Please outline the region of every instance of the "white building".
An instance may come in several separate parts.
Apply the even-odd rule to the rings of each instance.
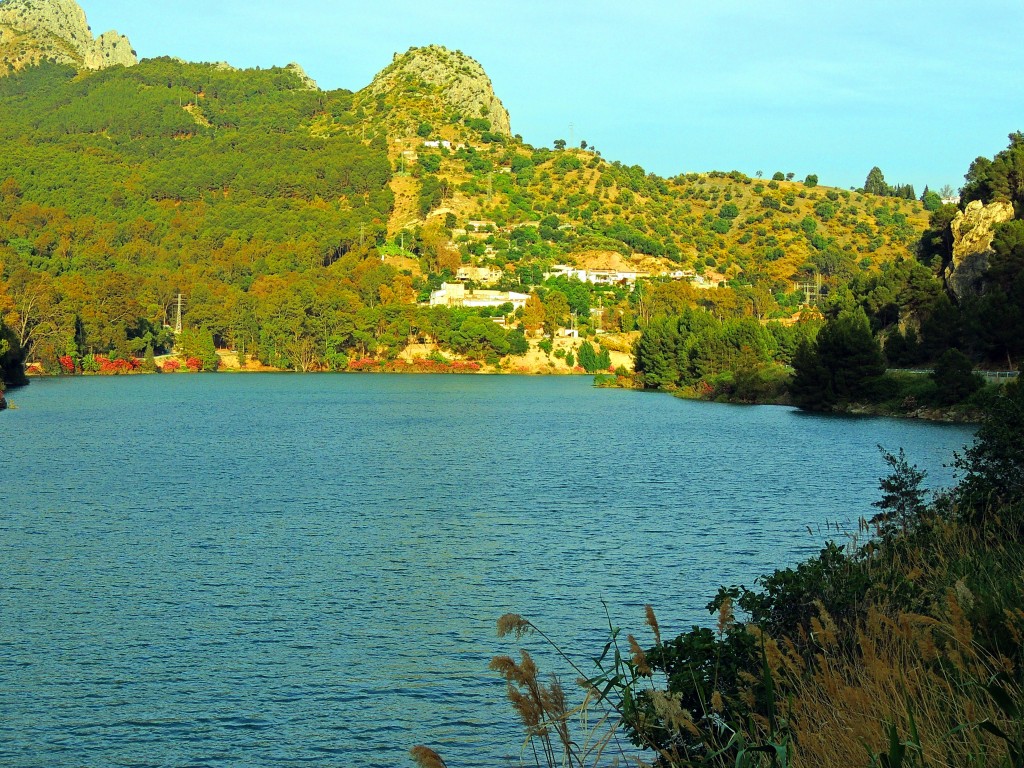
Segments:
[[[524,307],[530,295],[521,293],[490,290],[468,290],[462,283],[443,283],[440,289],[431,293],[430,306],[464,307],[471,308],[494,308],[510,302],[515,310]]]
[[[582,282],[587,282],[597,285],[614,285],[619,284],[634,285],[638,279],[645,279],[651,276],[647,273],[630,270],[590,270],[577,268],[566,265],[556,264],[544,277],[564,276],[570,279],[574,278]]]

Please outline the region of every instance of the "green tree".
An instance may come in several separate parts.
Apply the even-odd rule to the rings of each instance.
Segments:
[[[882,456],[892,469],[892,474],[880,480],[879,487],[883,494],[880,500],[871,504],[880,510],[869,522],[878,525],[881,533],[898,529],[906,531],[926,512],[925,491],[920,485],[927,476],[926,472],[909,463],[902,448],[894,455],[887,452],[879,445]]]
[[[1002,396],[995,398],[987,409],[973,445],[956,461],[956,465],[964,474],[955,495],[961,503],[959,507],[961,514],[969,517],[971,522],[979,523],[988,517],[1001,506],[1012,515],[1012,520],[1004,520],[1017,530],[1016,541],[1024,534],[1024,439],[1024,386],[1018,381],[1006,387]]]
[[[208,329],[202,328],[197,330],[185,329],[177,339],[177,350],[184,357],[195,357],[201,362],[202,370],[209,372],[216,371],[219,366],[219,360],[212,332]]]
[[[961,191],[961,203],[965,204],[977,200],[988,203],[998,200],[1012,202],[1019,213],[1024,209],[1024,133],[1018,131],[1009,135],[1010,144],[1006,149],[997,154],[993,160],[982,157],[977,158],[971,165],[965,177],[966,182]]]
[[[864,186],[864,192],[881,196],[888,196],[890,193],[889,185],[885,182],[884,176],[880,168],[876,166],[871,169],[868,174]]]
[[[146,347],[143,362],[141,367],[143,371],[151,373],[156,371],[157,369],[153,345],[150,342]]]
[[[791,385],[791,393],[796,404],[807,409],[826,409],[837,403],[872,399],[877,381],[885,373],[885,364],[880,345],[872,334],[869,321],[863,309],[859,307],[853,310],[845,310],[824,325],[813,344],[804,344],[798,349],[793,361],[794,375]]]
[[[926,186],[924,191],[921,197],[921,201],[925,210],[933,213],[939,210],[942,206],[942,199],[939,194],[931,190]]]
[[[956,349],[948,349],[936,362],[931,377],[936,385],[936,398],[942,405],[950,405],[961,402],[979,390],[984,384],[982,377],[973,371],[973,365],[967,356]]]
[[[508,332],[507,337],[509,348],[508,353],[512,355],[525,355],[529,350],[529,344],[522,328],[514,328]]]
[[[816,187],[819,180],[817,174],[810,174],[805,177],[804,185],[809,188]]]
[[[580,346],[578,353],[578,360],[580,365],[587,373],[595,373],[598,369],[597,355],[594,347],[589,341],[585,341]]]

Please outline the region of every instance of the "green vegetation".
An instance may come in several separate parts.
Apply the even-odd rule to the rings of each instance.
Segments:
[[[872,168],[868,174],[863,188],[865,193],[886,197],[895,197],[910,200],[915,199],[915,193],[912,185],[898,185],[892,186],[887,183],[881,170],[877,166]]]
[[[790,326],[774,323],[764,325],[751,317],[721,320],[706,310],[686,308],[679,316],[655,318],[644,330],[635,349],[635,370],[643,386],[679,390],[692,396],[741,402],[771,402],[781,396],[788,374],[784,368],[802,342],[816,331],[817,323],[810,321]]]
[[[88,354],[123,360],[170,352],[176,296],[184,295],[184,326],[249,359],[298,370],[338,369],[345,361],[394,358],[408,342],[454,343],[446,351],[494,358],[513,342],[496,331],[460,330],[466,316],[414,307],[465,264],[493,268],[499,290],[534,290],[544,303],[516,319],[527,329],[553,333],[574,315],[584,337],[601,330],[630,333],[669,308],[698,305],[722,318],[790,318],[800,307],[792,282],[818,279],[837,285],[907,254],[926,225],[924,210],[914,201],[878,209],[870,197],[792,183],[792,173],[766,189],[738,172],[660,178],[639,167],[604,161],[593,147],[534,148],[496,132],[487,116],[458,114],[445,100],[445,88],[391,67],[392,90],[315,92],[289,69],[245,71],[154,58],[129,69],[116,68],[82,75],[52,64],[28,68],[0,82],[0,291],[14,308],[5,312],[27,358],[56,373],[67,356],[77,371]],[[643,269],[656,273],[685,268],[705,278],[704,297],[684,280],[655,279],[641,289],[543,277],[552,264],[610,258],[648,259]]]
[[[900,258],[882,264],[880,270],[822,280],[817,306],[797,325],[785,330],[771,322],[745,339],[738,339],[736,320],[717,306],[713,317],[695,314],[692,296],[657,309],[645,327],[636,348],[637,380],[642,386],[678,390],[689,396],[759,402],[788,401],[810,410],[844,410],[867,407],[889,413],[917,412],[922,408],[953,408],[968,417],[992,394],[973,367],[1013,369],[1024,354],[1024,228],[1021,217],[997,226],[981,291],[958,296],[946,290],[942,276],[952,261],[951,223],[957,208],[939,204],[916,250],[916,258]],[[968,172],[965,201],[1021,203],[1024,193],[1016,171],[1024,166],[1024,135],[1011,134],[1009,148],[990,161],[979,157]],[[800,224],[801,232],[815,243],[821,223],[842,214],[839,198],[829,193]],[[769,378],[775,385],[753,388],[766,393],[761,398],[742,388],[723,392],[722,377],[749,383],[751,366],[760,366],[761,379]],[[899,216],[886,202],[873,209],[877,221],[897,222]],[[887,368],[931,368],[929,376],[887,372]],[[882,172],[872,169],[867,186],[882,189]],[[823,276],[831,272],[826,254],[816,261]],[[765,375],[766,366],[776,366],[774,373]]]

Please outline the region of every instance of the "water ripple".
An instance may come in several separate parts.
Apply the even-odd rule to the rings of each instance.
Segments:
[[[657,606],[664,631],[679,631],[708,618],[703,608],[719,583],[751,583],[760,572],[813,554],[833,523],[849,525],[870,510],[884,466],[875,446],[901,447],[941,485],[951,480],[942,463],[971,438],[967,429],[893,421],[809,417],[787,409],[716,406],[590,388],[585,380],[499,377],[171,376],[38,381],[19,395],[19,410],[4,414],[0,505],[0,763],[6,766],[408,766],[407,747],[429,742],[457,766],[514,765],[521,740],[500,681],[486,669],[491,655],[513,650],[493,635],[495,618],[511,610],[531,617],[585,663],[602,645],[607,631],[603,600],[615,622],[641,629],[645,602]],[[549,651],[530,643],[545,669],[562,669]]]

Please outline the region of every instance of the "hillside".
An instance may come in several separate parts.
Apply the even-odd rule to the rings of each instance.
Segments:
[[[471,105],[496,101],[479,65],[460,68],[466,58],[433,46],[404,53],[355,99],[378,129],[387,130],[389,153],[398,176],[411,175],[416,182],[392,182],[408,195],[410,188],[419,192],[419,216],[411,219],[407,208],[391,225],[392,232],[453,213],[460,228],[468,221],[489,222],[498,233],[489,243],[497,258],[473,260],[506,268],[509,261],[559,259],[582,263],[592,253],[617,252],[627,257],[652,257],[666,271],[681,267],[751,283],[782,283],[817,271],[826,277],[847,277],[911,253],[928,221],[920,202],[879,197],[784,180],[770,181],[749,178],[739,172],[691,174],[666,179],[604,159],[591,148],[536,149],[507,134],[505,115],[495,124],[472,113]],[[465,89],[483,95],[469,106],[451,101],[452,81],[464,76],[471,83]],[[518,231],[532,225],[536,233]]]
[[[353,358],[393,359],[409,344],[433,344],[453,354],[497,361],[521,346],[522,335],[574,325],[584,337],[602,330],[631,333],[652,317],[683,305],[701,305],[726,315],[789,318],[806,299],[801,282],[829,291],[913,254],[928,217],[919,202],[822,187],[807,181],[751,179],[738,172],[691,174],[665,179],[603,158],[592,147],[535,148],[511,134],[511,121],[481,65],[464,54],[429,45],[400,55],[361,91],[320,91],[298,66],[251,71],[163,58],[93,71],[84,50],[95,43],[80,10],[71,0],[10,0],[0,5],[4,28],[39,40],[68,40],[64,58],[27,52],[0,81],[0,307],[20,346],[48,370],[95,355],[129,356],[169,350],[177,296],[183,293],[184,325],[217,346],[237,349],[267,365],[300,368],[344,367]],[[476,267],[469,283],[536,294],[537,305],[518,310],[499,328],[477,310],[416,307],[461,268]],[[647,287],[635,288],[632,278],[611,277],[599,285],[549,273],[556,264],[648,275]]]

